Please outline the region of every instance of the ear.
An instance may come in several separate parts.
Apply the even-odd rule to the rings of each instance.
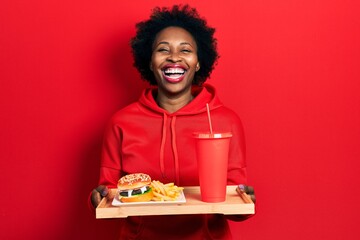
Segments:
[[[200,63],[198,62],[196,66],[196,70],[197,72],[200,68]]]
[[[152,62],[150,60],[149,67],[152,72],[153,71]]]

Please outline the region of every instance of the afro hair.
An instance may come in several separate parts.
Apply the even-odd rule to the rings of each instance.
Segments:
[[[164,29],[171,26],[181,27],[190,33],[193,37],[197,45],[198,51],[197,51],[199,62],[201,66],[200,70],[194,75],[193,85],[200,85],[208,79],[219,57],[217,50],[217,41],[214,37],[215,30],[216,29],[208,26],[206,20],[200,17],[196,9],[192,8],[188,5],[175,5],[171,8],[164,7],[162,8],[156,7],[148,20],[140,22],[136,24],[136,35],[130,40],[134,61],[134,65],[140,73],[143,80],[148,81],[152,86],[157,84],[153,73],[149,67],[152,55],[152,46],[157,34]]]

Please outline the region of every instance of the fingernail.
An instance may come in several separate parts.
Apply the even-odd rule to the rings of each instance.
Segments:
[[[108,190],[106,189],[105,189],[101,192],[101,196],[104,197],[108,194]]]
[[[240,190],[245,191],[245,185],[241,184],[238,186],[240,189]]]

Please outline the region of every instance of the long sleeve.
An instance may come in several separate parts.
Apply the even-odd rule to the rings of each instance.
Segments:
[[[119,128],[111,121],[108,125],[104,135],[102,151],[101,160],[99,180],[98,185],[104,185],[110,188],[117,188],[117,183],[120,177],[121,165],[121,153],[120,155],[121,147],[121,140]],[[92,193],[90,192],[88,199],[88,205],[90,210],[94,211],[91,201],[91,197]]]
[[[232,128],[233,136],[231,140],[229,153],[228,178],[228,184],[247,184],[247,177],[246,166],[247,168],[246,159],[246,150],[244,132],[242,124],[239,118],[235,117],[236,122],[233,123]]]
[[[121,132],[119,127],[112,121],[111,121],[105,132],[104,136],[102,152],[100,170],[99,185],[105,185],[111,188],[116,187],[121,173]]]

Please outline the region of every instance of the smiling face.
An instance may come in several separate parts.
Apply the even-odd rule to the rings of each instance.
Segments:
[[[191,34],[183,28],[177,27],[167,27],[158,33],[154,41],[153,46],[152,59],[151,57],[150,67],[153,72],[156,79],[159,90],[158,94],[163,94],[167,96],[181,96],[188,93],[191,98],[191,89],[192,83],[195,73],[200,68],[197,55],[197,46],[195,41]]]

